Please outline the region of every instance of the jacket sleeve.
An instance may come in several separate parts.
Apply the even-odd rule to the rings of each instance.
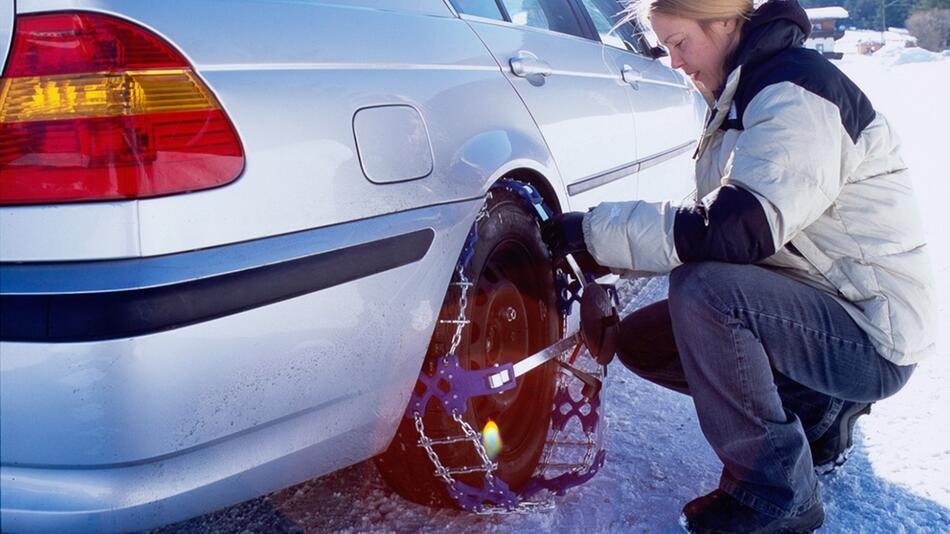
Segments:
[[[684,262],[713,261],[736,263],[754,263],[769,257],[827,210],[840,191],[843,173],[843,143],[852,143],[841,123],[838,108],[830,102],[790,82],[783,82],[765,88],[750,102],[743,116],[743,129],[726,163],[720,187],[696,202],[681,205],[670,202],[650,202],[638,201],[602,204],[589,213],[584,220],[585,241],[594,258],[601,264],[623,270],[665,273]]]
[[[839,109],[835,104],[791,82],[782,82],[764,88],[751,101],[743,117],[744,130],[739,138],[722,179],[722,185],[734,185],[749,191],[759,200],[768,221],[775,251],[782,247],[825,212],[839,195],[845,179],[852,171],[859,158],[855,146],[843,125]]]

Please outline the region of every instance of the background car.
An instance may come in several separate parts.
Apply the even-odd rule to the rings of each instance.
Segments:
[[[445,493],[406,427],[405,410],[417,376],[450,346],[462,275],[474,283],[465,312],[473,322],[458,345],[459,357],[471,369],[515,360],[558,339],[561,329],[547,253],[530,210],[498,184],[509,179],[532,185],[552,211],[583,210],[604,200],[683,198],[691,193],[691,159],[705,106],[695,88],[656,57],[632,24],[612,29],[621,6],[612,0],[475,0],[225,1],[20,0],[0,5],[0,223],[0,511],[3,531],[129,530],[152,527],[210,511],[379,455],[382,474],[404,495],[419,502],[445,504]],[[547,368],[499,398],[469,403],[464,417],[475,426],[492,416],[507,430],[499,475],[516,488],[533,470],[543,442],[553,370]],[[460,253],[478,217],[477,238],[471,261],[460,265]],[[425,413],[425,421],[437,426],[446,414]]]

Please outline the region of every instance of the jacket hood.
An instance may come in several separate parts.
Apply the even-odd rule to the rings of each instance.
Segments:
[[[761,63],[785,49],[801,46],[810,33],[811,24],[805,11],[797,0],[769,0],[754,11],[742,27],[740,41],[727,70],[729,72],[741,65],[750,66]]]

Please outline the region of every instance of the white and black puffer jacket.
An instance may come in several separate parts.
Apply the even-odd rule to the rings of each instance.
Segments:
[[[871,339],[881,356],[899,365],[915,364],[934,352],[935,326],[932,274],[910,177],[899,153],[900,141],[882,114],[876,112],[860,89],[818,52],[801,47],[811,27],[797,1],[772,0],[759,7],[745,24],[729,75],[706,125],[696,155],[697,201],[688,203],[633,201],[601,204],[584,217],[584,233],[588,248],[599,264],[634,273],[667,273],[682,263],[712,261],[762,265],[834,295]]]

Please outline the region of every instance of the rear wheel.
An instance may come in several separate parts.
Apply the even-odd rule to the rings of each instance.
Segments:
[[[556,341],[559,325],[549,253],[541,238],[537,223],[516,194],[504,189],[493,190],[487,204],[487,216],[477,223],[477,237],[472,258],[463,272],[474,285],[469,291],[466,315],[472,322],[465,328],[456,352],[462,366],[469,369],[483,369],[497,364],[514,363]],[[543,450],[549,426],[555,386],[555,368],[548,364],[519,378],[517,387],[506,392],[470,399],[462,418],[476,430],[482,429],[489,419],[494,420],[500,429],[503,446],[495,460],[499,465],[494,474],[516,492],[531,478]],[[455,504],[446,490],[444,481],[434,474],[435,468],[424,449],[418,446],[419,434],[412,419],[403,419],[388,450],[377,458],[377,465],[382,475],[394,489],[409,500],[426,505],[450,506]],[[463,431],[438,402],[428,402],[423,418],[426,435],[430,437],[459,436]],[[477,466],[483,463],[470,442],[433,446],[445,467]],[[450,350],[455,324],[440,324],[436,326],[423,369],[430,376],[434,371],[436,362]],[[440,319],[456,319],[459,311],[460,288],[452,284],[442,305]],[[479,488],[483,483],[483,473],[456,476],[462,482]],[[457,271],[452,282],[459,282]]]

